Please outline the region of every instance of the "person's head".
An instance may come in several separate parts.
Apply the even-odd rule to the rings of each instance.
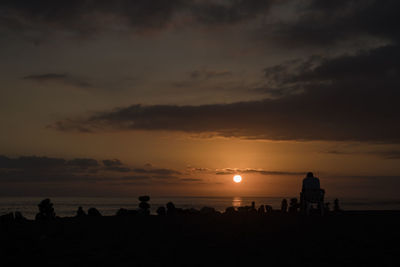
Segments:
[[[314,176],[312,172],[308,172],[307,174],[307,178],[313,178]]]

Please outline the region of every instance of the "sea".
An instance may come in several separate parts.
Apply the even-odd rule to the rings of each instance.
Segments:
[[[151,206],[151,213],[155,214],[158,207],[164,206],[169,202],[173,202],[177,208],[181,208],[186,209],[191,208],[200,209],[203,207],[212,207],[219,211],[223,211],[228,207],[250,206],[253,200],[258,208],[259,205],[270,205],[275,209],[279,209],[282,199],[285,198],[289,201],[290,197],[195,197],[191,196],[167,197],[162,197],[152,197],[149,203]],[[82,206],[84,210],[94,207],[99,210],[102,215],[115,215],[120,208],[131,209],[137,209],[139,202],[137,197],[53,197],[51,199],[57,216],[64,217],[74,216],[79,206]],[[17,211],[21,212],[23,216],[29,219],[33,219],[38,211],[38,204],[44,198],[40,197],[0,197],[0,215]],[[400,199],[375,199],[375,200],[359,198],[349,198],[347,199],[340,199],[340,207],[344,210],[400,210]],[[330,202],[333,208],[333,200],[326,199],[326,202]]]

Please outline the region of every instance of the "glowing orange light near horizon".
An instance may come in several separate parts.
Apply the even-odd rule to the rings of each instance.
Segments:
[[[233,177],[233,181],[236,183],[240,183],[242,181],[242,177],[240,175],[236,175]]]

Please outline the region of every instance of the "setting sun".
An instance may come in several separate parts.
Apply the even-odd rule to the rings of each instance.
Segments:
[[[236,175],[233,177],[233,181],[236,183],[240,183],[242,181],[242,177],[240,175]]]

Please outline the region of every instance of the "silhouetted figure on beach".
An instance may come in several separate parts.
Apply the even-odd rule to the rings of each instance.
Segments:
[[[340,212],[341,210],[339,204],[339,200],[336,198],[334,201],[334,212]]]
[[[260,213],[260,215],[265,214],[265,206],[263,205],[261,205],[258,209],[257,211],[259,215]]]
[[[268,205],[265,205],[266,212],[270,214],[270,212],[271,214],[273,210],[272,206]]]
[[[171,202],[169,202],[166,204],[167,210],[167,215],[170,216],[176,215],[176,209],[175,205]]]
[[[286,199],[283,199],[281,203],[281,212],[286,213],[288,208],[288,204]]]
[[[320,182],[318,178],[314,176],[312,172],[308,172],[306,176],[303,180],[302,186],[302,190],[300,194],[300,198],[301,208],[302,212],[304,212],[308,215],[312,206],[312,204],[318,204],[318,208],[320,211],[322,215],[324,211],[324,195],[325,191],[324,190],[320,188]]]
[[[137,199],[139,199],[140,203],[139,202],[140,213],[146,215],[150,215],[150,206],[147,202],[151,199],[150,198],[149,196],[141,196]]]
[[[89,208],[88,211],[88,216],[94,217],[98,217],[102,216],[100,212],[95,208]]]
[[[166,211],[165,207],[161,206],[156,210],[158,211],[156,211],[159,216],[166,216]]]
[[[53,207],[53,203],[51,203],[50,199],[43,199],[38,205],[39,211],[40,212],[36,214],[36,220],[48,220],[55,219],[56,215]]]
[[[86,216],[86,213],[81,206],[79,206],[76,214],[76,217],[82,217]]]
[[[290,201],[289,212],[292,213],[296,213],[298,210],[299,206],[298,199],[296,198],[292,198]]]

